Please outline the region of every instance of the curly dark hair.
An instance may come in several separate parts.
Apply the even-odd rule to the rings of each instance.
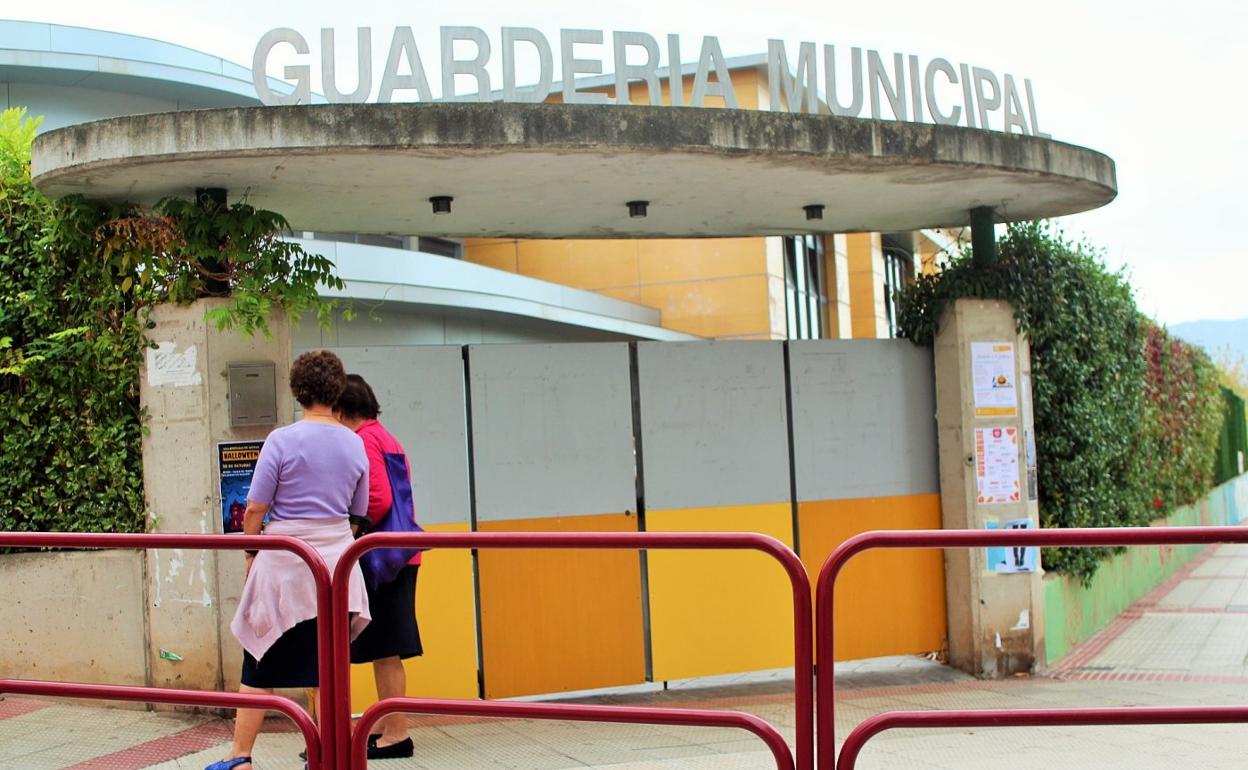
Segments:
[[[331,406],[335,405],[346,386],[346,375],[344,366],[338,356],[330,351],[321,350],[303,353],[292,364],[290,374],[290,385],[292,393],[302,407],[307,408],[315,404]]]
[[[336,405],[336,410],[348,419],[376,419],[382,412],[374,392],[370,385],[360,375],[352,373],[346,376],[346,386]]]

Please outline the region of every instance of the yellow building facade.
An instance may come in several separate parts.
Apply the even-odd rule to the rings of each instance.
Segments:
[[[778,237],[686,239],[465,239],[462,254],[466,261],[643,305],[660,311],[664,328],[713,339],[889,338],[896,335],[896,318],[891,294],[920,272],[933,273],[941,256],[958,247],[960,232],[924,231],[904,233],[864,233]],[[739,109],[771,110],[767,66],[760,64],[730,66],[732,84]],[[646,104],[645,83],[633,83],[629,98],[636,104]],[[692,102],[693,75],[684,75],[685,104]],[[668,78],[661,79],[662,103],[671,104]],[[707,107],[726,107],[721,97],[707,96]],[[606,85],[596,90],[614,98],[615,86]],[[552,102],[562,101],[557,89]]]

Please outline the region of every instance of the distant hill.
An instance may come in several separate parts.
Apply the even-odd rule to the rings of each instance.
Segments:
[[[1229,348],[1235,354],[1243,357],[1248,361],[1248,318],[1236,320],[1212,320],[1181,323],[1168,327],[1171,333],[1189,342],[1203,346],[1212,355],[1217,356],[1222,350]]]

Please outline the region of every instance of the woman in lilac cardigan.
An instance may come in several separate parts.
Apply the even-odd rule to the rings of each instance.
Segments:
[[[272,431],[265,441],[255,469],[244,516],[244,532],[249,535],[262,533],[290,535],[304,540],[316,549],[332,572],[343,550],[353,541],[349,515],[364,516],[368,505],[368,463],[361,438],[334,419],[333,408],[346,385],[345,370],[337,356],[325,350],[301,354],[291,367],[290,386],[303,411],[301,421]],[[305,688],[318,686],[316,592],[310,572],[300,558],[283,550],[247,552],[244,588],[231,628],[245,650],[240,693],[270,693],[275,688]],[[251,753],[264,718],[264,710],[239,708],[229,757],[208,766],[207,770],[253,770]],[[363,575],[357,565],[351,572],[349,593],[353,638],[370,620]]]

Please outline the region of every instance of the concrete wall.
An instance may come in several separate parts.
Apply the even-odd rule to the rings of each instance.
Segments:
[[[1055,665],[1076,646],[1090,638],[1123,611],[1177,571],[1203,550],[1204,546],[1132,546],[1102,563],[1088,586],[1069,576],[1054,573],[1044,576],[1045,637],[1043,643],[1049,665]],[[1248,476],[1240,476],[1216,488],[1197,504],[1182,507],[1166,518],[1155,521],[1151,526],[1212,526],[1235,525],[1248,515]]]
[[[140,551],[96,551],[92,552],[28,553],[0,556],[0,676],[142,686],[147,682],[144,558]]]
[[[231,362],[274,362],[279,425],[292,421],[295,406],[287,384],[292,357],[289,325],[281,316],[270,319],[271,337],[245,338],[235,332],[221,332],[205,322],[203,313],[223,300],[201,300],[189,306],[162,305],[154,310],[149,338],[186,363],[185,378],[161,380],[154,371],[152,353],[140,373],[140,400],[149,413],[148,431],[143,440],[145,497],[153,532],[222,532],[221,509],[215,447],[221,441],[263,439],[272,427],[231,428],[227,366]],[[228,629],[242,588],[242,554],[174,549],[147,551],[150,644],[148,652],[151,683],[156,686],[208,689],[235,689],[241,669],[242,653]],[[178,661],[160,655],[163,649],[176,654]]]

